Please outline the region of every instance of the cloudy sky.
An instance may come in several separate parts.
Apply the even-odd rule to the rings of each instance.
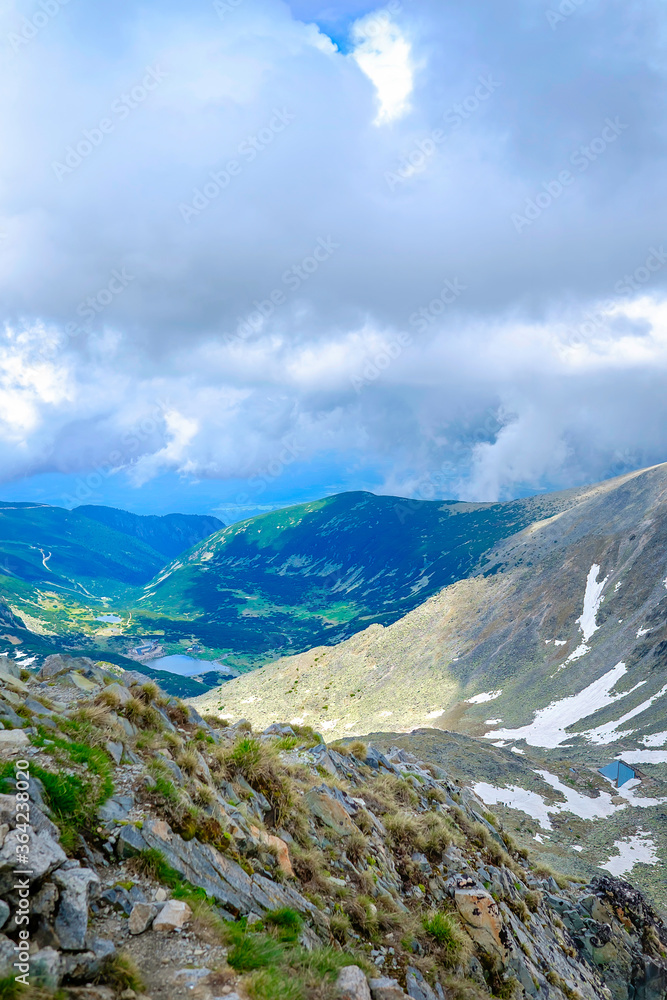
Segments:
[[[588,482],[667,459],[666,11],[662,0],[390,0],[384,5],[348,0],[327,6],[313,0],[158,0],[5,0],[0,5],[2,143],[0,147],[0,497],[57,503],[108,502],[139,511],[218,510],[224,518],[349,488],[421,497],[504,498]]]

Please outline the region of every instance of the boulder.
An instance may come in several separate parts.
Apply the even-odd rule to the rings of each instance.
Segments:
[[[128,689],[122,685],[116,682],[113,682],[105,687],[105,692],[109,692],[113,697],[118,699],[117,703],[123,707],[132,699],[132,695]]]
[[[4,926],[9,918],[10,912],[10,907],[4,900],[0,900],[0,930]]]
[[[186,842],[162,820],[149,819],[145,822],[142,831],[144,846],[161,851],[169,865],[184,879],[202,888],[232,915],[243,915],[286,907],[290,907],[310,917],[314,923],[323,929],[328,929],[328,918],[291,886],[278,884],[260,875],[249,876],[239,864],[209,844],[204,844],[195,839]]]
[[[154,904],[143,902],[138,902],[133,905],[128,922],[128,927],[130,934],[135,935],[143,933],[150,927],[158,913],[158,907]]]
[[[37,676],[43,680],[47,680],[69,671],[83,668],[93,665],[93,661],[88,658],[77,658],[64,654],[52,654],[47,656]]]
[[[289,877],[295,878],[295,874],[291,863],[288,846],[286,842],[277,836],[267,834],[266,832],[252,825],[249,830],[259,843],[275,850],[278,864],[282,872]]]
[[[437,993],[426,981],[420,971],[412,967],[408,967],[406,975],[406,988],[408,996],[413,1000],[439,1000],[443,997],[442,988],[438,985],[439,989]]]
[[[67,870],[56,871],[53,880],[61,891],[60,900],[54,926],[62,947],[65,951],[75,951],[82,950],[86,944],[89,902],[99,893],[100,881],[95,871],[85,868],[72,868]]]
[[[48,875],[67,861],[67,856],[58,843],[59,829],[35,806],[31,804],[30,815],[30,825],[27,831],[28,839],[28,852],[31,874],[25,877],[30,879],[31,884],[43,881]],[[24,835],[15,829],[14,797],[10,795],[0,795],[0,826],[8,827],[0,851],[0,895],[5,896],[12,891],[16,878],[17,858],[22,857],[24,845],[18,839]]]
[[[28,686],[21,680],[0,667],[0,682],[11,690],[13,690],[22,694],[27,694],[28,690]]]
[[[117,742],[110,739],[104,746],[116,765],[120,764],[123,754],[124,747],[122,742]]]
[[[483,889],[471,888],[457,888],[455,892],[455,901],[457,909],[471,938],[488,955],[502,962],[507,957],[506,937],[499,906],[490,894]]]
[[[370,980],[370,989],[373,1000],[408,1000],[407,996],[400,986],[397,981],[386,977],[384,977]]]
[[[130,858],[142,852],[148,846],[141,833],[137,828],[131,825],[121,827],[116,844],[116,853],[120,860]]]
[[[0,978],[3,978],[12,973],[12,966],[15,959],[15,946],[13,941],[4,934],[0,934]]]
[[[90,694],[99,690],[100,685],[94,681],[87,678],[77,671],[73,671],[67,674],[67,680],[73,684],[77,688],[85,694]]]
[[[55,912],[59,896],[57,887],[51,882],[46,882],[31,900],[31,913],[36,916],[42,916],[47,920],[51,920]]]
[[[134,797],[131,795],[117,795],[111,797],[99,807],[97,812],[98,818],[104,822],[121,822],[126,819],[134,805]]]
[[[153,929],[156,931],[169,931],[180,930],[189,920],[192,915],[192,910],[185,902],[172,899],[165,903],[163,908],[153,921]]]
[[[63,978],[76,982],[88,982],[96,977],[101,970],[105,962],[115,954],[116,948],[112,941],[96,938],[87,943],[87,950],[76,953],[62,954],[63,970]]]
[[[52,947],[45,947],[31,955],[30,962],[31,969],[30,974],[31,982],[46,989],[53,990],[59,986],[63,976],[63,962],[60,953]]]
[[[309,811],[323,823],[340,836],[347,836],[359,831],[344,807],[321,786],[308,791],[305,797],[305,801]]]
[[[23,729],[16,729],[8,730],[2,729],[0,732],[0,747],[19,748],[23,746],[29,745],[30,741]]]
[[[336,992],[341,1000],[371,1000],[371,993],[365,973],[358,966],[355,965],[342,968],[336,982]]]

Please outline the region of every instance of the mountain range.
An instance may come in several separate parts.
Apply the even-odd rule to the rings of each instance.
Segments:
[[[0,635],[22,667],[55,652],[89,656],[157,679],[169,693],[187,696],[205,714],[264,727],[277,721],[313,727],[331,741],[370,735],[377,746],[399,746],[462,777],[517,835],[534,839],[547,863],[568,861],[571,872],[588,878],[604,855],[667,906],[667,884],[654,878],[667,858],[667,464],[591,486],[504,503],[476,504],[345,494],[267,514],[224,528],[213,518],[144,518],[105,508],[61,509],[31,504],[0,506],[1,595]],[[153,670],[161,653],[218,659],[242,669],[242,677],[226,681],[205,661],[198,679]],[[617,789],[598,769],[621,758],[635,773],[628,785]]]

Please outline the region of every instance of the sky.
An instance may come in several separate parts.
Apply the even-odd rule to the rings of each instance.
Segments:
[[[58,504],[109,503],[140,512],[216,512],[225,520],[342,490],[362,489],[413,497],[494,500],[592,482],[667,459],[666,23],[664,0],[392,0],[380,5],[356,0],[328,6],[306,0],[143,1],[5,0],[0,4],[0,309],[0,497]]]

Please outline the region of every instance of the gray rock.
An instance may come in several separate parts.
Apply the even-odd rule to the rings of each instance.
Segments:
[[[42,916],[49,921],[54,915],[59,896],[58,889],[52,882],[47,882],[41,887],[39,891],[31,900],[31,913],[37,916]]]
[[[4,900],[0,900],[0,930],[4,926],[9,918],[10,912],[10,907]]]
[[[116,844],[116,852],[119,859],[128,859],[138,854],[147,848],[147,844],[141,832],[135,827],[131,825],[121,827]]]
[[[58,843],[58,829],[34,804],[30,811],[30,826],[27,831],[31,875],[25,876],[32,883],[41,881],[67,861],[67,856]],[[10,827],[0,848],[0,896],[6,896],[12,891],[16,878],[17,858],[22,857],[24,845],[19,840],[23,833],[12,828],[15,822],[14,807],[14,797],[9,795],[0,795],[0,824]]]
[[[31,970],[30,975],[31,981],[37,985],[50,990],[56,989],[61,984],[63,973],[63,963],[60,953],[52,947],[45,947],[33,954],[30,959]]]
[[[118,766],[121,761],[123,753],[123,743],[109,740],[105,745],[107,751]]]
[[[143,933],[150,927],[158,912],[158,907],[154,904],[143,902],[136,902],[133,906],[129,918],[128,927],[130,934],[137,935]]]
[[[54,875],[54,881],[61,890],[61,895],[54,926],[62,947],[66,951],[82,950],[85,946],[88,923],[89,901],[99,893],[100,882],[97,874],[90,869],[78,868],[65,871],[57,871]]]
[[[290,725],[275,723],[265,729],[262,735],[267,736],[289,736],[294,737],[296,734]],[[348,968],[354,968],[353,966]]]
[[[289,885],[280,885],[260,875],[249,876],[237,863],[208,844],[203,844],[195,839],[186,842],[171,830],[166,822],[152,819],[145,822],[142,833],[146,846],[161,851],[169,864],[181,877],[202,888],[219,904],[234,915],[246,915],[251,912],[263,912],[288,906],[310,917],[317,926],[323,929],[328,929],[328,918]]]
[[[192,915],[192,910],[185,902],[172,899],[166,902],[164,906],[153,920],[153,929],[156,931],[172,931],[182,929],[189,920]]]
[[[372,1000],[407,1000],[407,996],[400,986],[397,981],[386,977],[371,979],[370,986]]]
[[[134,905],[129,893],[124,887],[117,886],[106,890],[100,895],[100,901],[106,904],[116,911],[125,913],[129,917]]]
[[[178,985],[186,988],[190,990],[194,989],[201,981],[211,974],[211,970],[205,967],[198,968],[183,968],[178,970],[173,974],[173,978],[178,981]]]
[[[97,814],[99,819],[104,822],[121,822],[126,819],[134,805],[134,797],[131,795],[117,795],[110,798],[98,808]]]
[[[371,993],[365,973],[357,966],[345,966],[340,972],[335,985],[340,1000],[371,1000]]]
[[[0,978],[13,973],[12,966],[15,959],[14,942],[9,939],[6,935],[0,933]]]
[[[116,950],[115,945],[110,941],[96,938],[87,943],[87,950],[76,953],[70,953],[62,955],[63,967],[63,977],[74,982],[88,982],[100,972],[106,960],[113,956]]]
[[[174,781],[181,787],[184,783],[184,779],[183,774],[176,762],[160,755],[159,759],[167,768],[170,772]]]
[[[413,1000],[438,1000],[437,995],[430,985],[426,982],[421,972],[414,968],[408,967],[406,978],[406,987],[408,995]]]

